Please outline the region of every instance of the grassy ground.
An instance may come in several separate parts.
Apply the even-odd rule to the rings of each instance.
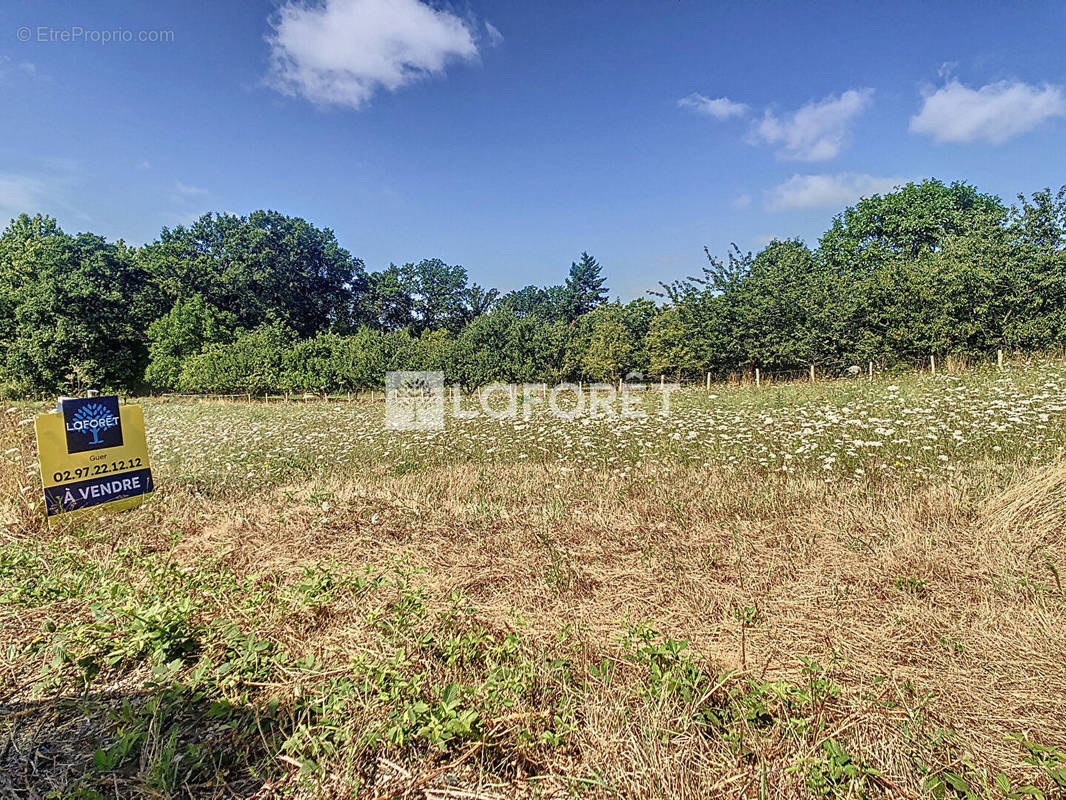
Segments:
[[[144,508],[49,531],[41,524],[30,408],[16,404],[5,413],[0,542],[0,796],[169,796],[550,797],[1063,797],[1066,784],[1066,594],[1066,368],[1031,363],[997,371],[677,393],[665,418],[655,396],[643,399],[644,419],[585,414],[564,423],[530,404],[529,420],[449,419],[445,432],[385,432],[381,404],[147,403],[146,414],[158,493]]]

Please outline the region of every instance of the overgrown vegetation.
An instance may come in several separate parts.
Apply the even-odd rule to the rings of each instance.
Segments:
[[[967,184],[927,181],[864,200],[837,216],[814,250],[796,240],[774,241],[756,255],[732,251],[724,261],[710,255],[701,276],[664,285],[659,305],[649,299],[611,303],[600,265],[586,253],[572,265],[565,284],[502,293],[469,283],[466,270],[434,258],[368,273],[361,261],[339,246],[332,232],[274,212],[257,211],[246,217],[208,214],[189,227],[165,228],[158,240],[138,249],[88,234],[64,235],[52,219],[21,216],[0,237],[0,378],[11,393],[53,392],[67,386],[72,375],[99,387],[233,393],[290,391],[336,393],[380,386],[388,369],[444,370],[447,382],[474,387],[497,381],[617,380],[632,371],[680,378],[742,370],[791,370],[814,364],[830,371],[874,361],[885,367],[951,355],[980,360],[1002,349],[1014,352],[1048,351],[1066,343],[1066,190],[1039,192],[1011,207]]]
[[[4,412],[0,510],[0,791],[72,797],[504,797],[508,796],[1066,798],[1066,733],[1062,589],[1066,432],[1062,366],[1035,362],[974,373],[678,393],[672,416],[628,423],[592,416],[505,422],[449,419],[446,432],[384,432],[378,404],[145,403],[158,492],[142,509],[49,530],[41,518],[28,404]]]

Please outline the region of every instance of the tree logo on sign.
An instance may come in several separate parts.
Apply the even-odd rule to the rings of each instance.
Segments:
[[[82,433],[90,433],[92,437],[89,444],[93,445],[102,444],[100,434],[115,427],[119,424],[119,419],[104,405],[100,403],[90,403],[79,407],[68,424],[69,429]]]

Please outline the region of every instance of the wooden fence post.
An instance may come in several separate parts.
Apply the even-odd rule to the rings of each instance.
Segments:
[[[665,378],[664,374],[661,374],[661,388],[665,388]]]
[[[815,365],[812,363],[810,366],[810,380],[812,383],[815,382]]]
[[[760,387],[760,370],[756,366],[755,371],[755,383],[756,387]]]
[[[936,367],[935,356],[931,354],[930,359],[930,365],[931,373],[934,377],[936,374]]]
[[[873,363],[871,360],[868,364],[868,375],[870,380],[874,379],[873,378],[873,374],[874,368]]]
[[[711,374],[709,371],[706,375],[706,390],[710,392],[711,384]]]
[[[1002,349],[999,349],[997,355],[998,368],[1001,369],[1003,368],[1004,358]]]

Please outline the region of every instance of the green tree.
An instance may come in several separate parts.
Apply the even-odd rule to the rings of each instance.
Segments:
[[[238,334],[232,342],[211,344],[200,353],[183,359],[178,385],[183,391],[202,392],[265,394],[277,391],[285,385],[284,377],[286,356],[295,343],[294,332],[282,323],[274,322]]]
[[[229,342],[236,326],[233,316],[222,312],[210,305],[201,294],[197,293],[188,298],[176,301],[170,311],[154,320],[148,327],[149,360],[144,379],[155,388],[178,388],[183,359],[198,354],[209,344]]]
[[[938,249],[947,236],[965,234],[987,214],[1005,214],[1006,209],[996,196],[981,193],[971,185],[961,182],[946,185],[939,180],[929,179],[917,184],[909,183],[890,193],[866,198],[835,217],[831,227],[821,239],[820,247],[826,260],[840,268],[868,272],[883,260],[896,257],[913,260]]]
[[[1002,318],[1002,346],[1026,350],[1043,348],[1066,342],[1066,186],[1054,193],[1049,189],[1044,189],[1027,198],[1019,194],[1020,206],[1012,207],[1008,229],[1014,256],[1001,279]]]
[[[741,317],[742,305],[739,300],[742,287],[752,269],[754,258],[750,252],[744,253],[733,243],[724,260],[713,255],[708,248],[704,248],[707,263],[702,268],[702,274],[668,284],[661,282],[662,291],[654,293],[666,299],[678,312],[687,330],[691,331],[694,337],[691,343],[703,367],[713,370],[729,370],[750,362],[751,357],[745,348],[745,330]]]
[[[531,359],[532,354],[523,345],[523,340],[519,333],[519,318],[504,308],[475,318],[458,336],[451,354],[449,376],[470,390],[497,381],[513,381],[522,380],[525,373],[523,368]]]
[[[386,331],[405,329],[412,326],[415,322],[414,301],[414,278],[409,264],[401,267],[391,263],[389,267],[379,272],[373,272],[368,277],[368,290],[364,299],[365,315],[372,325]]]
[[[410,285],[412,297],[413,325],[414,332],[439,329],[458,330],[468,317],[468,305],[469,293],[467,285],[468,276],[465,267],[449,265],[439,259],[425,259],[414,265],[406,265],[411,276]]]
[[[647,348],[647,338],[654,320],[660,311],[653,301],[647,298],[637,298],[622,306],[622,317],[634,344],[634,348],[629,371],[638,371],[647,375],[649,369],[649,356]]]
[[[819,288],[820,270],[812,253],[798,240],[775,240],[755,256],[744,279],[727,297],[736,308],[734,316],[738,324],[738,347],[753,364],[771,368],[785,368],[822,361],[831,356],[819,344],[820,334],[818,314],[833,298]]]
[[[963,243],[985,241],[1006,222],[1007,210],[1000,200],[960,181],[949,185],[937,180],[926,180],[917,184],[911,182],[891,193],[866,198],[837,216],[820,242],[820,257],[838,289],[830,321],[848,359],[908,360],[957,349],[971,336],[960,331],[964,321],[956,315],[965,307],[962,300],[977,283],[994,284],[985,267],[976,262],[958,263],[957,256],[971,248]],[[951,266],[944,261],[944,251],[950,244],[957,260]],[[953,318],[960,323],[960,330],[950,331]]]
[[[468,287],[463,294],[462,303],[464,324],[480,315],[488,313],[495,307],[500,295],[499,290],[492,288],[486,289],[475,283]]]
[[[274,211],[256,211],[245,217],[228,214],[205,214],[192,225],[163,230],[159,239],[140,252],[141,263],[153,276],[170,305],[198,293],[213,307],[233,318],[240,329],[250,329],[266,323],[279,322],[305,337],[326,329],[349,330],[354,324],[358,298],[366,291],[366,278],[362,262],[339,246],[331,229],[320,229],[300,218],[286,216]]]
[[[28,288],[34,283],[42,262],[53,260],[58,257],[61,243],[66,242],[55,219],[40,215],[31,218],[23,213],[11,222],[0,237],[0,371],[7,362],[7,353],[16,338],[16,312],[26,297]]]
[[[131,250],[123,242],[111,243],[93,234],[66,235],[51,218],[21,215],[0,235],[0,303],[4,308],[3,370],[9,383],[22,391],[60,391],[68,382],[68,377],[75,368],[89,384],[102,388],[127,389],[134,387],[143,375],[147,353],[145,330],[156,309],[146,274],[138,266]]]
[[[582,252],[580,259],[572,263],[563,294],[565,311],[571,321],[607,302],[608,295],[601,267],[597,261],[586,252]]]
[[[647,351],[649,359],[649,371],[651,375],[670,374],[679,382],[683,376],[698,373],[703,366],[699,356],[697,338],[691,324],[677,307],[672,307],[663,311],[652,320],[647,337]]]
[[[401,266],[391,265],[381,272],[371,273],[367,282],[368,290],[363,304],[366,318],[385,330],[409,329],[415,336],[426,330],[446,329],[455,332],[471,319],[489,310],[497,298],[498,292],[475,285],[467,286],[468,274],[462,266],[447,264],[439,259],[425,259],[417,263],[408,263]]]
[[[637,350],[637,343],[630,328],[626,323],[625,310],[619,304],[612,304],[598,309],[590,314],[590,335],[588,348],[584,355],[583,364],[588,375],[595,379],[617,383],[634,367]]]
[[[565,289],[561,286],[543,288],[531,285],[503,294],[496,307],[508,310],[519,317],[532,317],[545,321],[554,321],[568,319],[565,307]]]
[[[351,363],[346,357],[350,344],[348,337],[332,333],[321,333],[312,338],[301,340],[283,351],[282,358],[280,386],[288,391],[327,394],[351,389]]]

